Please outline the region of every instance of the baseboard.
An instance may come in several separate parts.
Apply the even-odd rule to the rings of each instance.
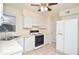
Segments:
[[[61,55],[68,55],[64,53],[57,50],[56,49],[56,53],[59,53]]]

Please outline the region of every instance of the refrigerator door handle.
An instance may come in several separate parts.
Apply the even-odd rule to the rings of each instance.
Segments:
[[[62,33],[58,33],[58,35],[62,35]]]

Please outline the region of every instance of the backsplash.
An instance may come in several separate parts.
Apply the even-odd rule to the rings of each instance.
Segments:
[[[16,33],[14,32],[7,32],[6,35],[8,37],[12,36],[16,36]],[[0,39],[5,38],[5,32],[0,32]]]

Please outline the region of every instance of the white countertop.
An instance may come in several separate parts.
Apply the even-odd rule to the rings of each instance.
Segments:
[[[0,41],[0,55],[8,55],[13,54],[19,52],[20,52],[24,49],[14,40],[10,40],[8,41]]]
[[[21,36],[17,38],[28,38],[32,36],[33,36],[35,35],[28,34],[26,35],[18,35]]]

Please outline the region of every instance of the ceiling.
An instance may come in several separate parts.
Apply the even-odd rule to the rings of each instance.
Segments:
[[[53,11],[57,12],[67,9],[77,7],[79,7],[79,3],[59,3],[56,5],[49,6],[52,10]],[[41,7],[35,6],[30,6],[30,3],[6,3],[3,5],[7,5],[19,8],[25,8],[34,12],[34,11],[37,12],[39,12],[37,10]],[[36,4],[41,4],[39,3],[35,3]],[[33,4],[34,4],[34,3],[33,3]]]

